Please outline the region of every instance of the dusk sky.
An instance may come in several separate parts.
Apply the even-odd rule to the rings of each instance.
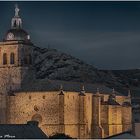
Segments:
[[[23,27],[30,35],[33,43],[40,47],[48,47],[49,43],[50,48],[54,48],[62,52],[64,52],[81,59],[86,62],[93,65],[98,68],[103,69],[127,69],[140,68],[140,2],[78,2],[74,2],[70,2],[0,2],[0,37],[2,41],[4,35],[11,25],[11,19],[14,15],[14,7],[15,3],[19,4],[20,11],[20,15],[23,21]]]

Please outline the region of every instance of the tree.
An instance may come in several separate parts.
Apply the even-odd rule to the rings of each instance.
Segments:
[[[63,133],[57,133],[49,137],[49,139],[72,139],[72,137],[70,137],[70,136]]]

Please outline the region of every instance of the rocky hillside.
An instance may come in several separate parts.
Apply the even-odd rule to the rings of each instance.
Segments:
[[[113,70],[112,72],[115,76],[117,80],[118,81],[124,85],[129,86],[129,85],[137,87],[140,86],[140,69],[134,69],[130,70]]]
[[[58,51],[54,49],[50,49],[44,48],[43,49],[39,48],[35,48],[35,66],[37,73],[37,78],[42,78],[40,79],[46,78],[58,80],[73,81],[93,83],[102,82],[108,82],[113,80],[114,79],[112,73],[108,71],[100,71],[96,68],[91,65],[87,64],[80,60],[72,56]]]
[[[130,88],[133,94],[133,96],[140,97],[140,69],[134,69],[130,70],[116,70],[112,71],[113,75],[115,76],[117,81],[123,85],[123,87],[127,87]]]
[[[125,94],[128,88],[134,88],[132,89],[139,87],[140,83],[139,84],[140,78],[140,70],[135,70],[117,71],[99,70],[93,66],[85,63],[82,61],[70,55],[60,52],[55,49],[41,48],[36,47],[34,51],[35,53],[35,65],[37,78],[42,79],[46,78],[56,80],[74,81],[78,82],[97,83],[101,83],[109,87],[114,88],[119,91],[124,92],[124,94]]]

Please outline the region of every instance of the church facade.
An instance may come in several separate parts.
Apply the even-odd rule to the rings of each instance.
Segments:
[[[2,42],[0,42],[0,110],[0,124],[25,124],[31,120],[35,120],[39,122],[39,126],[48,136],[58,133],[64,133],[74,138],[103,138],[127,131],[131,130],[131,99],[130,92],[128,92],[128,96],[125,96],[114,90],[110,90],[110,89],[102,85],[92,84],[86,84],[82,85],[81,83],[50,80],[48,79],[35,79],[34,58],[34,51],[35,45],[30,41],[30,36],[22,27],[22,20],[19,15],[19,9],[17,5],[15,8],[15,15],[11,21],[11,29],[7,31],[7,32]]]

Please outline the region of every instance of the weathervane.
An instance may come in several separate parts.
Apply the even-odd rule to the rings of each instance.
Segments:
[[[19,9],[17,4],[15,4],[15,15],[16,17],[19,16]]]

